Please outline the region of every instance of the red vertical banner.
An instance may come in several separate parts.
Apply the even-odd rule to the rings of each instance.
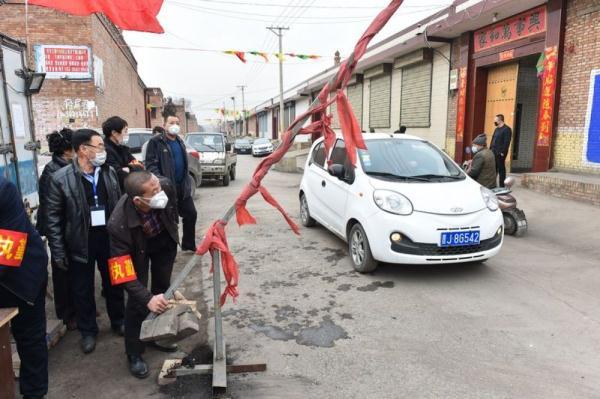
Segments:
[[[459,71],[459,83],[457,107],[456,132],[456,142],[462,142],[464,137],[466,102],[467,80],[467,67],[461,67]]]
[[[537,146],[550,146],[550,138],[552,134],[553,128],[554,102],[556,85],[557,69],[558,54],[556,46],[545,49],[544,68],[541,80],[541,90],[540,101],[538,109],[538,125]]]

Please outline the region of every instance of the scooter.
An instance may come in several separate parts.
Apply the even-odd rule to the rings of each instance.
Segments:
[[[504,234],[511,235],[517,237],[521,237],[527,232],[528,224],[524,211],[518,208],[516,199],[512,194],[511,187],[514,185],[515,181],[514,177],[509,177],[504,180],[505,187],[499,187],[492,190],[495,194],[498,201],[500,210],[502,211],[504,222]],[[470,168],[471,160],[463,162],[462,166],[463,170],[467,171]]]

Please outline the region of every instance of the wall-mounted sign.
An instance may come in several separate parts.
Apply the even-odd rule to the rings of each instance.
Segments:
[[[546,16],[547,14],[545,5],[531,10],[481,29],[474,33],[474,51],[477,52],[485,50],[546,31]]]
[[[544,68],[542,78],[542,82],[539,108],[538,115],[538,127],[537,146],[549,146],[553,128],[553,123],[554,103],[557,72],[558,51],[556,46],[545,49]]]
[[[34,45],[35,52],[36,72],[46,72],[46,79],[92,79],[92,59],[91,48],[86,46],[54,45]]]
[[[591,71],[590,87],[588,101],[588,108],[586,118],[585,132],[586,138],[584,145],[584,163],[591,166],[600,167],[600,69],[596,69]]]
[[[467,67],[461,67],[459,71],[458,101],[457,108],[456,133],[456,142],[462,142],[463,140],[465,123],[466,101],[467,77]]]
[[[510,50],[504,51],[500,53],[499,54],[499,61],[501,62],[511,60],[514,58],[514,49],[512,49]]]
[[[454,90],[458,89],[458,77],[459,73],[458,69],[453,69],[450,71],[449,84],[449,90]]]

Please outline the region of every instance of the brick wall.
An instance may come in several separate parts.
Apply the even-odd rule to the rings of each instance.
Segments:
[[[101,91],[96,89],[93,79],[82,81],[55,79],[46,79],[41,92],[32,97],[36,135],[45,145],[45,136],[53,130],[66,126],[74,128],[86,127],[99,128],[104,119],[113,115],[119,115],[126,119],[132,127],[145,127],[143,84],[137,73],[134,59],[129,51],[123,52],[113,39],[121,37],[119,31],[110,24],[114,31],[110,32],[97,15],[79,17],[37,6],[29,6],[29,68],[35,68],[32,50],[35,44],[78,45],[91,46],[93,55],[99,56],[104,62],[105,89]],[[25,42],[25,18],[23,1],[13,0],[0,7],[0,32]]]
[[[553,156],[553,167],[559,170],[600,174],[600,167],[595,168],[584,164],[583,144],[585,140],[584,131],[590,81],[590,70],[600,68],[600,5],[597,0],[569,0],[567,4],[565,40],[565,49],[563,59],[563,66],[560,103],[557,134],[554,141]]]
[[[448,106],[446,128],[446,141],[445,150],[451,157],[455,158],[456,128],[457,106],[458,94],[458,90],[451,90],[448,95]],[[460,58],[460,38],[456,38],[451,44],[451,49],[450,56],[451,64],[450,69],[458,69]]]
[[[98,106],[99,119],[101,122],[113,115],[118,115],[127,121],[129,126],[136,128],[145,127],[144,86],[137,73],[137,64],[128,50],[120,33],[113,25],[98,16],[91,17],[93,54],[103,60],[104,68],[105,86],[104,90],[96,89],[96,102]]]

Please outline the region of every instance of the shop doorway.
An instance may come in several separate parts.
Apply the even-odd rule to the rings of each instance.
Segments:
[[[537,125],[538,114],[539,82],[536,65],[539,58],[539,54],[519,59],[519,66],[517,87],[516,110],[513,131],[512,164],[512,172],[530,172],[533,168],[533,163]]]
[[[494,121],[495,116],[499,114],[504,115],[505,123],[512,128],[514,127],[517,93],[517,85],[519,69],[519,62],[515,62],[508,64],[493,67],[488,70],[487,82],[484,130],[487,136],[488,145],[491,144],[493,133],[495,128]],[[507,169],[510,170],[510,158],[507,162]]]

